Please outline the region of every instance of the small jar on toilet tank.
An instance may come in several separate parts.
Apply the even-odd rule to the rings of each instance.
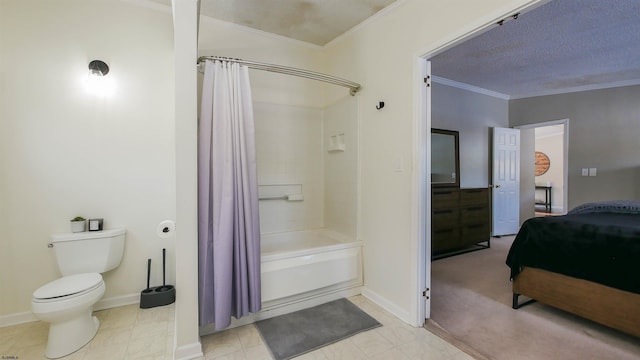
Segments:
[[[103,219],[101,218],[97,218],[95,219],[89,219],[88,222],[88,230],[91,231],[102,231],[103,229]]]

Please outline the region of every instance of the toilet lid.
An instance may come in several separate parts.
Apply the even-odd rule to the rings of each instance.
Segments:
[[[80,274],[62,277],[41,287],[34,292],[33,297],[37,299],[49,299],[76,294],[90,289],[97,286],[102,282],[102,276],[98,273],[83,273],[85,274]]]

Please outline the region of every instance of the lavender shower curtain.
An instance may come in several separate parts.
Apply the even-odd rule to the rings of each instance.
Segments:
[[[226,328],[231,323],[231,316],[239,318],[250,312],[260,311],[261,305],[260,262],[260,240],[254,128],[251,94],[247,67],[236,63],[206,60],[199,127],[198,173],[199,291],[199,315],[200,325],[215,323],[215,330]]]

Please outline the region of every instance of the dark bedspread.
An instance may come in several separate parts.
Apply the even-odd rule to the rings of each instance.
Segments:
[[[523,266],[534,267],[602,284],[611,287],[640,294],[640,215],[615,213],[591,213],[533,218],[525,221],[515,239],[507,257],[506,263],[511,269],[511,279],[515,278]]]

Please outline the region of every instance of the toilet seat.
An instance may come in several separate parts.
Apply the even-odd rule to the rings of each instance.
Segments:
[[[102,276],[98,273],[85,273],[62,277],[43,286],[36,290],[33,294],[33,301],[41,303],[46,302],[53,302],[60,301],[80,296],[95,290],[103,285],[103,281]]]

